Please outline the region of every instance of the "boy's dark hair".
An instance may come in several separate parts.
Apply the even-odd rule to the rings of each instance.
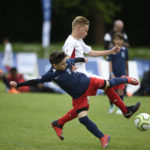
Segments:
[[[67,55],[63,52],[56,51],[52,53],[51,53],[49,57],[49,60],[51,64],[57,64],[61,62],[66,56]]]
[[[10,70],[10,72],[14,72],[13,71],[17,72],[17,68],[16,67],[12,67]]]
[[[117,32],[113,35],[112,39],[114,40],[116,37],[122,40],[124,40],[123,34],[119,32]]]

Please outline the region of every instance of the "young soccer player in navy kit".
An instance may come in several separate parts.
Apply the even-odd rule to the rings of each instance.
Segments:
[[[114,34],[112,39],[113,41],[114,46],[117,45],[118,45],[122,48],[120,48],[120,52],[115,54],[112,54],[108,56],[109,65],[110,73],[110,78],[120,77],[126,75],[128,76],[128,49],[126,47],[122,46],[124,41],[124,37],[123,37],[122,33],[118,33],[120,32]],[[112,87],[115,89],[122,100],[124,99],[125,84],[120,84],[122,85],[119,85],[115,87]],[[112,113],[114,110],[114,106],[111,102],[110,110],[109,108],[109,113]],[[122,114],[122,113],[118,107],[118,110],[115,112],[118,114]]]
[[[87,97],[88,96],[96,95],[97,89],[102,88],[100,89],[110,88],[116,85],[124,83],[128,83],[130,84],[137,85],[138,83],[137,79],[127,77],[119,78],[115,78],[107,81],[103,79],[99,79],[94,77],[87,77],[85,74],[77,72],[72,71],[72,66],[76,65],[74,64],[80,62],[84,63],[88,61],[84,58],[78,58],[68,59],[68,56],[65,55],[64,52],[53,52],[50,56],[50,62],[52,65],[51,69],[44,75],[42,77],[17,84],[16,82],[12,81],[10,82],[11,86],[16,87],[34,85],[38,83],[48,82],[53,80],[55,82],[63,89],[72,97],[72,101],[73,109],[75,110],[81,124],[82,124],[94,135],[98,138],[100,139],[103,148],[107,147],[108,143],[110,139],[110,136],[103,134],[97,127],[94,122],[93,122],[88,118],[87,113],[89,106],[88,102]],[[126,107],[127,111],[124,115],[124,116],[128,118],[132,116],[138,109],[140,107],[140,103],[139,102],[135,105]],[[61,128],[58,124],[58,126],[53,126],[53,127],[60,138],[63,139],[63,137],[59,134],[61,134],[60,129]],[[57,121],[54,123],[57,124]]]
[[[91,48],[93,47],[91,47],[84,42],[84,38],[87,36],[90,24],[90,21],[86,18],[82,16],[77,16],[72,22],[72,31],[71,33],[66,40],[63,47],[63,50],[67,56],[68,55],[70,58],[85,57],[85,53],[86,54],[92,57],[103,56],[113,54],[119,53],[120,47],[118,46],[113,47],[111,50],[107,51],[106,50],[104,51],[98,50],[96,51]],[[57,125],[54,121],[52,124],[53,127],[58,126],[62,127],[59,130],[55,130],[58,134],[60,138],[62,136],[62,131],[65,124],[70,121],[77,117],[76,111],[74,109],[70,109],[65,115],[61,117],[57,120]],[[105,90],[105,92],[110,101],[114,104],[125,114],[127,111],[125,104],[124,104],[119,96],[113,88],[108,88],[110,89]],[[76,71],[79,72],[83,73],[89,77],[93,77],[100,78],[102,77],[90,73],[86,70],[85,63],[79,63],[81,62],[75,64],[76,69],[77,67]]]

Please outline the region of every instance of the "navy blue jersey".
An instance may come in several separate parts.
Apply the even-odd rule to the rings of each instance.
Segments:
[[[67,65],[66,69],[63,71],[56,70],[53,68],[52,68],[44,75],[38,79],[36,80],[41,83],[53,81],[55,82],[65,91],[72,97],[75,99],[79,98],[80,96],[84,94],[84,92],[88,89],[90,82],[90,78],[88,78],[85,74],[77,72],[73,72],[71,69],[73,64],[74,66],[75,62],[75,59],[69,59],[66,61]]]
[[[122,75],[126,75],[126,60],[127,62],[129,58],[128,57],[128,49],[126,47],[122,47],[120,50],[120,52],[116,54],[112,54],[108,56],[108,61],[111,61],[112,63],[112,68],[113,72],[116,77],[121,77]]]

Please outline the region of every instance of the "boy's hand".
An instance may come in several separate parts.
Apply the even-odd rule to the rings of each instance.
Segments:
[[[112,54],[115,54],[120,52],[120,47],[121,46],[117,45],[116,46],[112,48]]]
[[[14,81],[10,81],[10,83],[11,87],[15,87],[13,88],[17,87],[17,83]]]

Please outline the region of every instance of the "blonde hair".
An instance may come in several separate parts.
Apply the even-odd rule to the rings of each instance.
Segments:
[[[72,25],[72,29],[74,29],[76,25],[83,25],[81,26],[85,25],[89,25],[88,26],[90,25],[90,21],[84,17],[82,16],[78,16],[73,20]]]

